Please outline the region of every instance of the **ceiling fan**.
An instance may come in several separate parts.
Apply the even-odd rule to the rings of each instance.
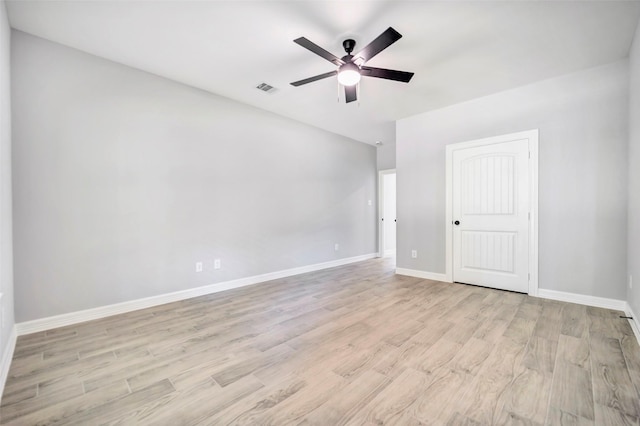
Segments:
[[[357,100],[357,93],[356,86],[362,76],[380,78],[408,83],[415,73],[363,66],[366,62],[398,40],[403,36],[394,29],[390,27],[356,54],[352,55],[356,42],[352,39],[344,40],[343,46],[347,54],[341,58],[339,58],[303,37],[297,38],[294,42],[338,66],[337,70],[318,75],[291,83],[290,84],[296,87],[336,75],[340,84],[345,85],[345,99],[347,103]]]

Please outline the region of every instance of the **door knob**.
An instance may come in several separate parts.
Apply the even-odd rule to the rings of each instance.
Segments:
[[[460,221],[456,220],[454,223],[454,225],[459,225],[460,223]]]

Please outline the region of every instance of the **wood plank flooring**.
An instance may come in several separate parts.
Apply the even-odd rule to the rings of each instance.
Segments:
[[[0,423],[15,425],[96,425],[103,424],[208,425],[228,424],[383,425],[479,425],[502,424],[535,425],[640,425],[640,349],[627,321],[619,318],[620,312],[534,298],[519,294],[457,284],[449,284],[395,275],[391,259],[377,259],[160,306],[19,338],[0,407]]]

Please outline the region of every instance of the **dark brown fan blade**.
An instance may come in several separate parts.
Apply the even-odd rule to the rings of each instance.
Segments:
[[[337,74],[337,70],[335,70],[330,72],[318,75],[305,79],[290,83],[292,85],[297,87],[298,86],[302,85],[316,81],[326,78],[330,77]]]
[[[415,73],[409,72],[378,68],[369,67],[363,66],[361,69],[361,74],[364,76],[381,78],[386,79],[408,83],[411,79]]]
[[[362,58],[364,63],[366,62],[395,42],[403,36],[391,27],[390,27],[365,47],[361,51],[354,55],[354,58]]]
[[[345,63],[338,57],[325,50],[319,46],[304,37],[299,38],[294,40],[294,42],[316,54],[338,66]]]
[[[353,86],[345,86],[345,97],[346,103],[352,102],[357,100],[357,92],[356,85],[351,85]]]

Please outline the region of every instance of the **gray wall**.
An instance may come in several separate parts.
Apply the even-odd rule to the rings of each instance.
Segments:
[[[628,274],[632,276],[634,280],[633,289],[628,289],[626,299],[636,315],[640,315],[640,168],[640,48],[640,23],[631,49],[629,61],[630,71],[629,131],[629,153],[628,157],[629,171],[629,199],[628,222]]]
[[[336,135],[19,32],[13,32],[14,207],[16,308],[17,321],[24,321],[271,272],[376,252],[376,148]],[[195,261],[204,261],[204,273],[195,273]],[[213,270],[214,257],[222,260],[222,270]],[[334,243],[339,243],[340,251],[334,251]]]
[[[445,145],[486,137],[539,128],[539,288],[624,300],[625,296],[627,200],[628,63],[623,61],[528,85],[402,120],[397,123],[398,267],[437,273],[445,273]],[[418,259],[410,259],[410,249],[418,249]]]
[[[396,168],[396,142],[395,141],[391,142],[385,142],[377,148],[377,166],[378,170],[387,170]]]
[[[4,325],[0,331],[0,358],[4,353],[8,339],[14,324],[13,258],[12,235],[12,199],[11,168],[11,101],[10,78],[10,30],[5,7],[5,2],[1,0],[0,5],[0,293],[3,293],[1,310],[4,317]]]

